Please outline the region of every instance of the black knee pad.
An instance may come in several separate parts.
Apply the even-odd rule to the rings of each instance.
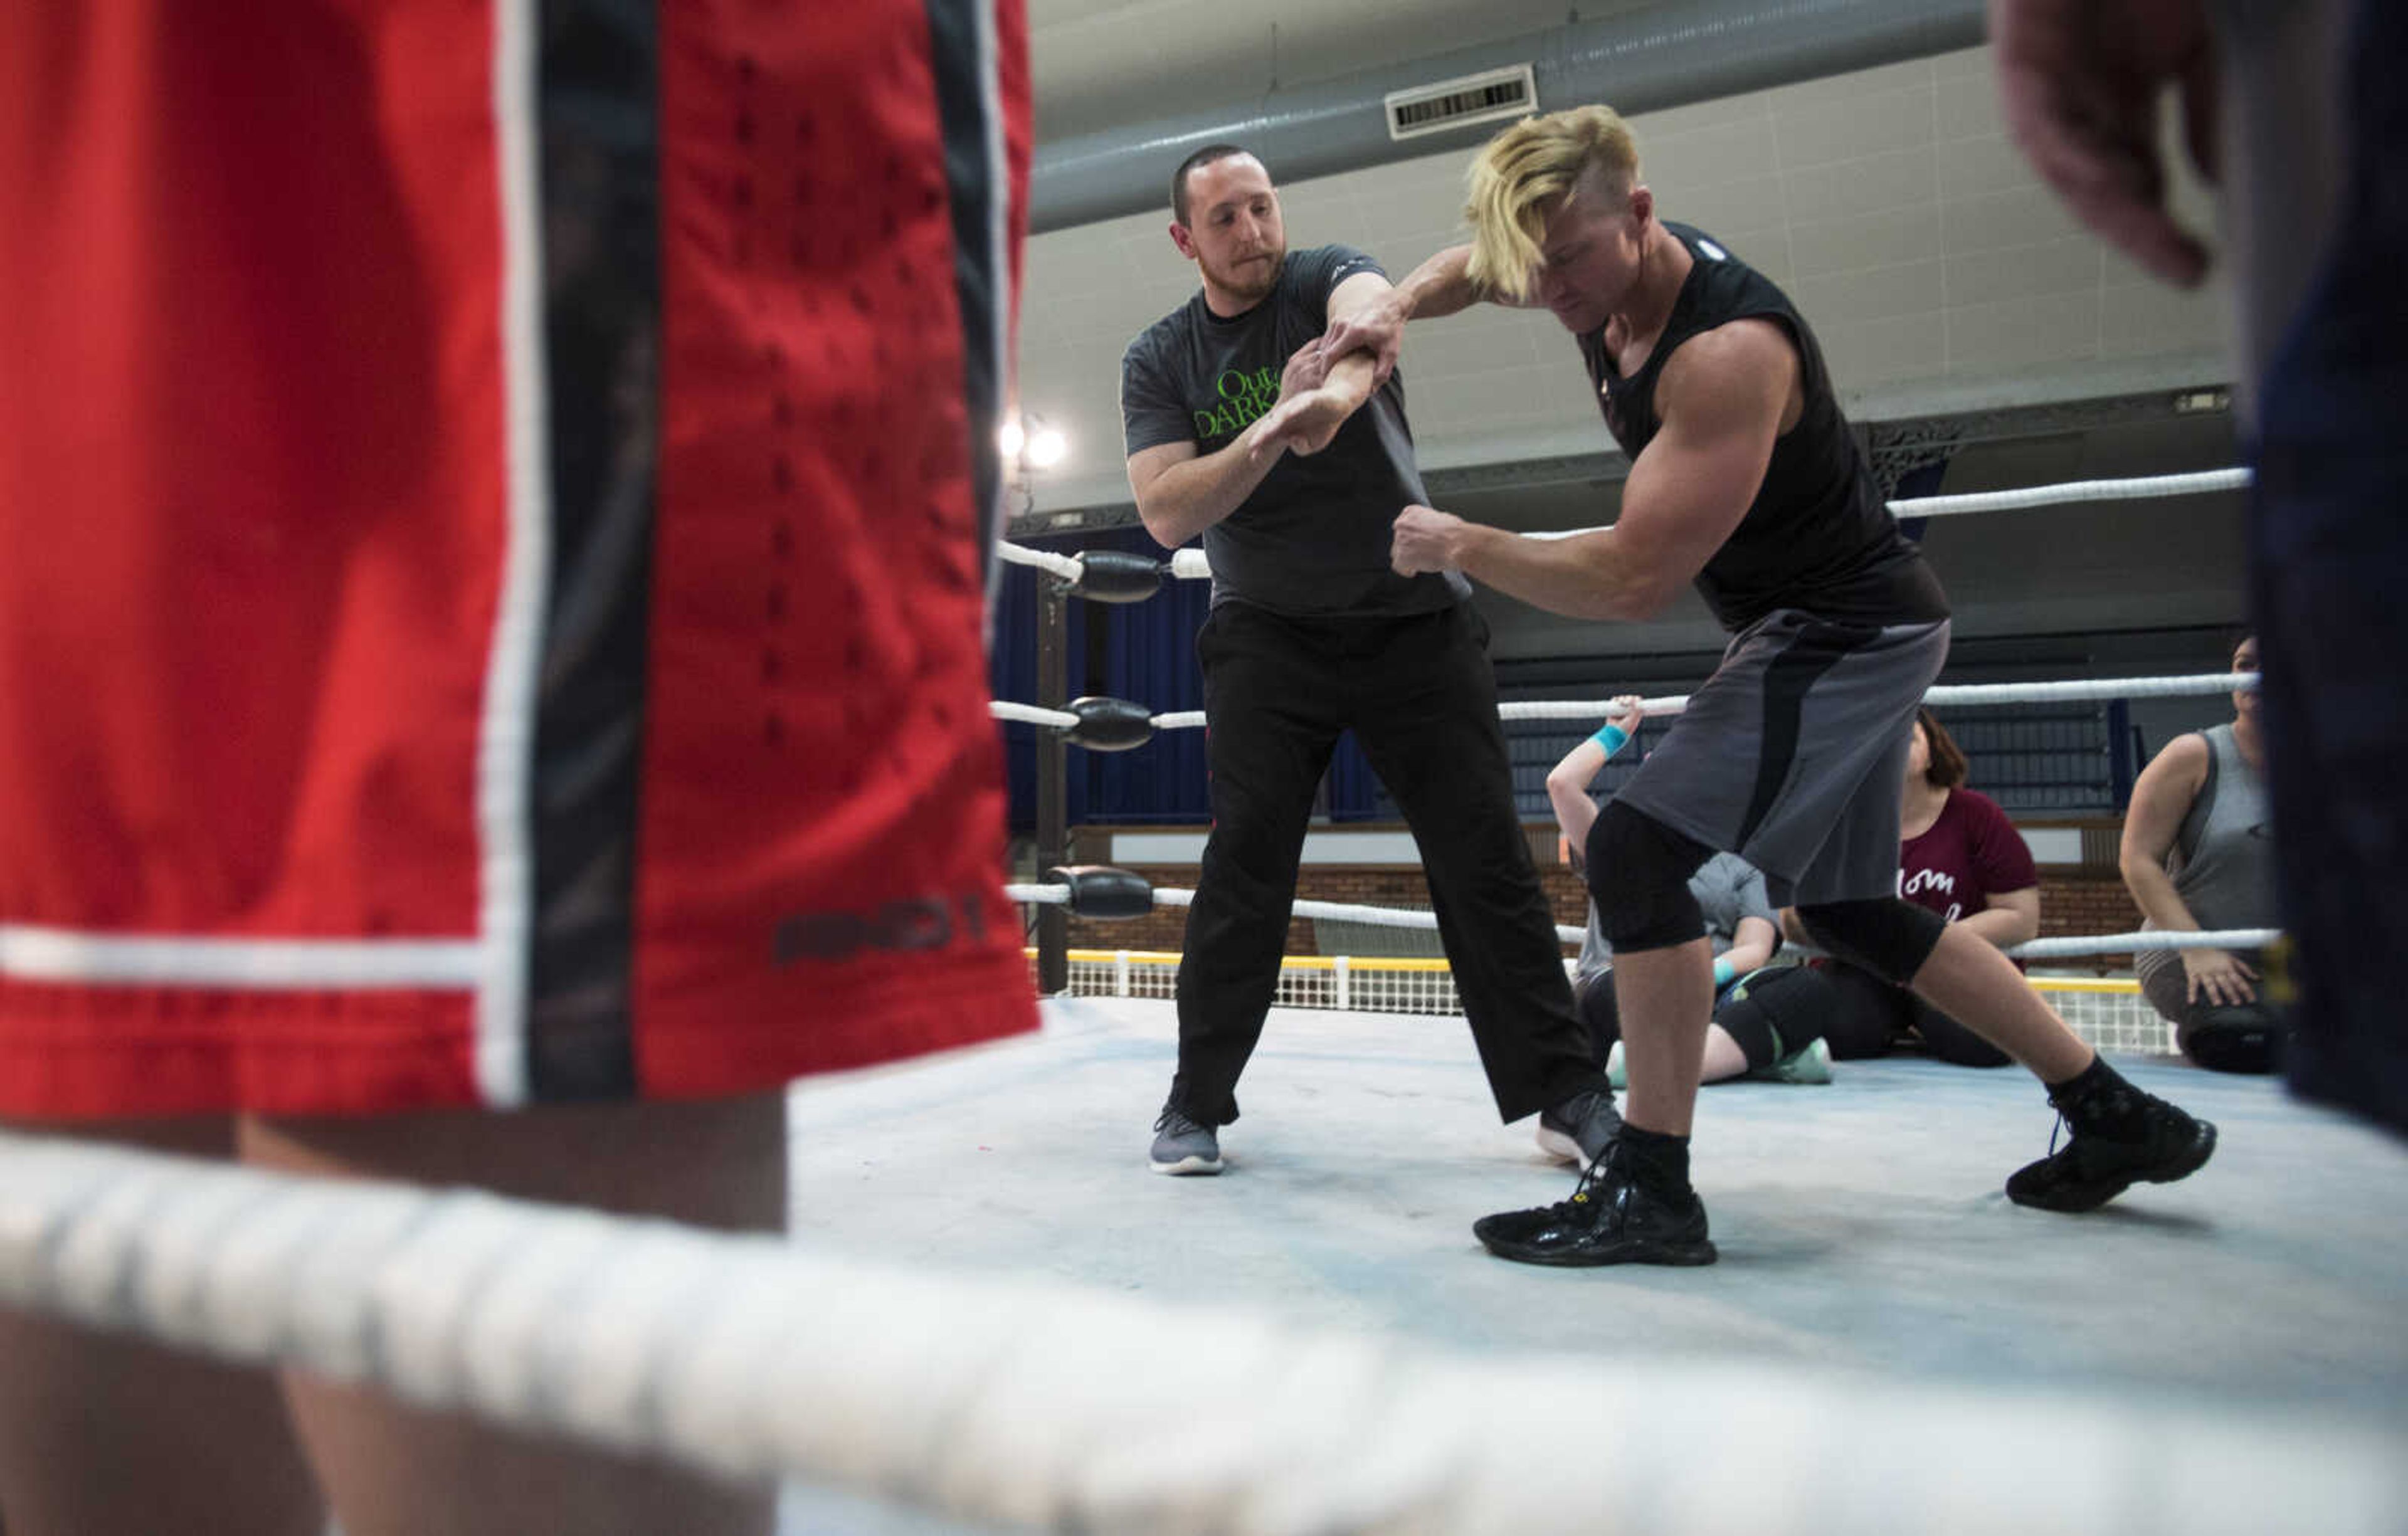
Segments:
[[[2197,1008],[2176,1032],[2178,1048],[2194,1062],[2212,1071],[2244,1074],[2268,1074],[2281,1070],[2286,1030],[2263,1003]]]
[[[1715,1013],[1715,1019],[1742,1048],[1751,1069],[1762,1068],[1781,1057],[1796,1052],[1828,1031],[1838,1008],[1838,992],[1820,973],[1799,966],[1758,969],[1734,986]]]
[[[1615,800],[1605,805],[1585,841],[1585,880],[1598,911],[1600,930],[1618,954],[1667,948],[1705,936],[1702,908],[1688,889],[1688,880],[1711,855],[1711,849]]]
[[[1797,907],[1799,921],[1815,943],[1828,952],[1900,987],[1907,985],[1928,959],[1944,932],[1945,921],[1935,914],[1895,896],[1876,899],[1816,903]]]

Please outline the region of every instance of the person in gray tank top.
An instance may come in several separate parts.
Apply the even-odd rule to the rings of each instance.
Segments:
[[[2234,721],[2176,738],[2148,765],[2135,786],[2121,842],[2120,870],[2149,930],[2193,932],[2274,927],[2277,908],[2271,817],[2262,780],[2263,749],[2256,690],[2234,694]],[[2177,1045],[2194,1061],[2218,1071],[2268,1074],[2281,1066],[2286,1025],[2262,986],[2260,950],[2201,949],[2142,951],[2135,967],[2151,1004],[2176,1028]],[[2258,645],[2253,635],[2236,647],[2231,664],[2236,672],[2258,671]]]

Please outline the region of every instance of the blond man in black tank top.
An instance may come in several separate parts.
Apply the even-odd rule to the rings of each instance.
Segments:
[[[2213,1152],[2214,1130],[2125,1083],[2038,998],[2000,951],[1896,897],[1896,854],[1906,726],[1947,653],[1947,601],[1916,548],[1899,535],[1842,413],[1813,334],[1784,293],[1701,231],[1660,220],[1627,123],[1596,106],[1526,120],[1490,141],[1470,171],[1472,245],[1439,253],[1324,344],[1332,357],[1368,348],[1387,366],[1408,319],[1452,314],[1481,299],[1551,311],[1578,340],[1609,429],[1633,461],[1613,528],[1561,539],[1529,539],[1415,505],[1396,519],[1391,558],[1399,574],[1457,570],[1532,604],[1577,618],[1644,621],[1692,581],[1734,637],[1722,665],[1591,831],[1585,861],[1602,928],[1612,943],[1630,1088],[1623,1131],[1562,1205],[1485,1217],[1474,1233],[1502,1258],[1562,1265],[1713,1262],[1705,1212],[1688,1180],[1688,1143],[1713,986],[1710,951],[1687,878],[1716,847],[1742,855],[1824,948],[1915,990],[2033,1070],[2074,1129],[2070,1145],[2009,1179],[2011,1199],[2053,1210],[2092,1209],[2131,1185],[2186,1177]]]

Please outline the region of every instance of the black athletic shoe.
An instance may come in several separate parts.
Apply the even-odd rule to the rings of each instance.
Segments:
[[[2007,1196],[2017,1204],[2061,1212],[2086,1212],[2104,1204],[2136,1182],[2169,1183],[2186,1177],[2207,1162],[2216,1145],[2216,1127],[2117,1079],[2103,1104],[2085,1105],[2086,1120],[2103,1109],[2121,1133],[2112,1136],[2100,1130],[2074,1130],[2062,1149],[2053,1146],[2052,1154],[2015,1172],[2006,1182]]]
[[[1610,1146],[1589,1165],[1570,1200],[1549,1207],[1489,1215],[1474,1224],[1474,1235],[1495,1255],[1520,1262],[1571,1267],[1633,1263],[1691,1266],[1712,1264],[1716,1259],[1702,1202],[1690,1193],[1685,1209],[1669,1204],[1640,1188],[1629,1174],[1618,1143]]]

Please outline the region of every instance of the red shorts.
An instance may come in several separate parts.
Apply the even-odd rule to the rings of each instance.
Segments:
[[[531,0],[299,0],[230,7],[127,0],[104,7],[0,6],[0,1116],[86,1116],[209,1112],[346,1113],[757,1091],[804,1073],[890,1060],[1033,1027],[1017,914],[1000,893],[1005,812],[982,637],[998,498],[992,427],[1006,383],[1029,134],[1018,0],[850,0],[843,6],[536,7]]]

